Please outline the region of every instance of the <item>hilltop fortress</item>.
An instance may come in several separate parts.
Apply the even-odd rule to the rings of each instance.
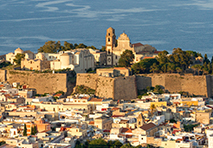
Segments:
[[[96,90],[96,95],[100,97],[112,98],[116,100],[128,100],[135,99],[137,96],[137,90],[141,90],[146,88],[148,86],[154,86],[159,85],[166,90],[170,92],[187,92],[192,95],[198,95],[202,96],[211,97],[213,96],[213,85],[212,87],[213,81],[213,76],[208,75],[196,76],[190,75],[168,74],[153,74],[143,75],[114,77],[114,78],[110,77],[100,76],[97,74],[77,74],[77,81],[76,85],[84,85],[91,88]]]
[[[111,98],[117,100],[128,100],[136,98],[138,90],[142,90],[149,86],[153,86],[160,85],[165,90],[167,90],[172,93],[175,92],[187,92],[192,95],[197,95],[209,97],[213,97],[213,76],[209,75],[196,76],[192,75],[166,74],[146,74],[130,76],[128,70],[110,69],[98,69],[96,74],[84,73],[89,69],[94,69],[97,64],[102,67],[106,66],[113,66],[118,65],[118,62],[121,55],[126,49],[131,50],[135,57],[133,62],[136,63],[145,58],[155,58],[160,51],[158,51],[153,47],[149,45],[144,45],[140,43],[131,44],[129,37],[124,33],[121,34],[116,41],[115,30],[111,27],[107,29],[105,38],[106,42],[106,52],[101,52],[97,50],[89,49],[75,49],[68,51],[61,51],[58,53],[41,53],[35,54],[29,51],[24,51],[19,48],[14,51],[14,53],[8,53],[5,59],[13,64],[16,54],[24,54],[26,58],[21,60],[21,68],[27,70],[36,70],[40,71],[48,69],[54,70],[68,68],[77,71],[77,79],[76,84],[70,82],[70,75],[67,73],[37,73],[32,71],[4,70],[0,70],[0,80],[10,82],[8,83],[18,82],[22,85],[24,84],[31,88],[35,88],[39,94],[48,93],[54,93],[58,91],[64,91],[67,95],[71,94],[75,85],[83,85],[95,90],[95,95],[100,97]]]
[[[137,98],[137,91],[145,88],[148,86],[154,86],[159,85],[166,90],[170,92],[178,92],[182,91],[187,92],[191,94],[209,97],[213,97],[213,76],[209,75],[204,75],[198,76],[190,75],[168,74],[143,74],[139,75],[127,76],[110,77],[106,75],[95,74],[87,73],[78,73],[77,78],[76,85],[84,85],[90,88],[95,90],[95,94],[100,97],[111,98],[117,100],[129,100]],[[75,84],[70,82],[68,74],[64,73],[59,73],[55,74],[49,73],[35,73],[31,71],[4,70],[0,70],[0,80],[10,82],[8,83],[18,82],[22,85],[24,84],[29,86],[31,88],[35,88],[39,94],[48,93],[53,93],[59,91],[63,91],[69,95],[72,91]]]

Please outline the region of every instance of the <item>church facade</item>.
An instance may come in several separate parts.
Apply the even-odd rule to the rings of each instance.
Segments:
[[[149,57],[151,58],[157,56],[158,53],[156,49],[150,45],[144,45],[140,43],[131,44],[129,37],[124,33],[121,34],[117,40],[116,41],[115,29],[114,29],[111,27],[107,29],[106,34],[106,38],[105,36],[106,41],[106,45],[107,59],[107,65],[111,66],[115,66],[117,65],[122,53],[126,50],[131,50],[135,56],[134,63],[138,62],[145,57]]]

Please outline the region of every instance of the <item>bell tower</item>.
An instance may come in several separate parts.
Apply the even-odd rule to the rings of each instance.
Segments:
[[[107,59],[107,65],[113,66],[113,48],[115,47],[116,41],[115,30],[111,27],[107,29],[106,35],[105,40],[106,38],[106,43],[105,47],[106,45]]]
[[[141,112],[137,118],[137,126],[138,128],[144,125],[145,121],[144,117],[142,113]]]

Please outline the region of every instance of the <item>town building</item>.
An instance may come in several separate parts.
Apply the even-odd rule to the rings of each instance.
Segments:
[[[157,56],[159,52],[153,47],[149,45],[144,45],[140,43],[131,44],[130,40],[126,33],[122,33],[118,39],[116,41],[115,31],[116,30],[111,27],[107,29],[106,34],[105,40],[106,40],[107,61],[107,65],[114,66],[114,65],[118,65],[118,63],[122,53],[126,50],[131,50],[135,57],[134,60],[135,63],[140,61],[141,60],[146,57],[150,57],[153,58]]]

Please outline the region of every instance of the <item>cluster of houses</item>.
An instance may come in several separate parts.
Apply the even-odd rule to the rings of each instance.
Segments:
[[[129,37],[124,33],[121,34],[116,43],[115,32],[114,28],[107,28],[106,37],[106,51],[102,52],[99,50],[90,49],[82,48],[66,51],[61,51],[57,53],[34,53],[29,50],[24,51],[20,48],[18,48],[13,52],[6,54],[5,60],[12,64],[16,64],[14,60],[17,54],[23,54],[25,55],[21,62],[21,68],[25,70],[38,70],[40,71],[49,69],[51,70],[68,69],[74,70],[78,73],[85,73],[89,68],[93,69],[98,66],[113,66],[117,65],[122,53],[126,50],[131,50],[134,55],[134,63],[136,63],[143,59],[150,58],[155,58],[160,51],[158,51],[150,45],[144,45],[140,43],[131,44]]]
[[[134,146],[140,145],[145,146],[148,144],[156,147],[197,148],[213,146],[213,119],[212,114],[213,102],[211,99],[199,97],[191,98],[186,98],[178,94],[155,94],[151,92],[147,96],[129,101],[120,100],[116,101],[111,99],[101,98],[85,94],[79,94],[65,97],[61,94],[48,94],[45,96],[35,96],[37,90],[24,88],[25,86],[20,87],[16,82],[12,85],[3,82],[0,86],[0,102],[1,106],[0,117],[0,140],[7,142],[3,147],[36,148],[40,147],[49,148],[74,148],[77,140],[83,143],[87,140],[102,138],[107,141],[119,140],[122,144],[129,143]]]

